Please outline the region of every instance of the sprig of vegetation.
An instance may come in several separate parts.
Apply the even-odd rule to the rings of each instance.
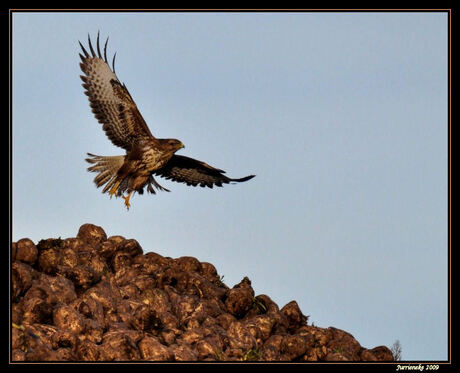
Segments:
[[[400,361],[402,357],[402,347],[399,340],[396,340],[393,344],[390,350],[391,350],[392,353],[395,361]]]
[[[253,303],[252,307],[256,309],[261,313],[265,314],[267,312],[267,308],[263,302],[256,297],[254,297],[253,302]]]
[[[260,360],[262,356],[261,352],[257,349],[250,349],[245,353],[243,357],[243,361],[256,361]]]

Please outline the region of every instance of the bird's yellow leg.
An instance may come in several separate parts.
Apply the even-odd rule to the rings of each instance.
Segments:
[[[115,193],[116,195],[117,189],[121,183],[121,180],[119,180],[119,182],[118,180],[110,190],[109,193],[110,197],[112,197]]]
[[[125,205],[129,211],[130,204],[129,201],[131,196],[133,192],[132,190],[131,192],[129,192],[128,196],[124,197],[126,196],[122,196],[125,201]]]

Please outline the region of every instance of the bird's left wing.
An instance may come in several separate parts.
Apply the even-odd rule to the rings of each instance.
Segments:
[[[195,186],[199,185],[202,187],[208,186],[207,187],[211,188],[215,185],[220,187],[231,182],[243,182],[251,179],[256,175],[252,175],[237,179],[230,178],[224,175],[225,171],[218,169],[198,160],[179,155],[174,155],[165,166],[155,171],[154,174],[174,181],[184,183],[188,185]]]
[[[80,54],[81,61],[80,66],[85,75],[81,77],[85,90],[85,94],[88,96],[93,113],[99,122],[103,125],[103,129],[108,137],[114,145],[119,146],[128,151],[131,149],[134,143],[143,139],[153,137],[147,125],[125,85],[121,83],[116,76],[114,66],[115,54],[112,63],[112,69],[108,64],[106,51],[107,47],[107,40],[104,46],[103,55],[102,55],[99,43],[99,34],[98,34],[96,47],[97,53],[95,52],[88,35],[89,54],[80,42],[83,54]]]

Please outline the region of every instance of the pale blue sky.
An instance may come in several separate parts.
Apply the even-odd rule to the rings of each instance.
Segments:
[[[397,339],[401,341],[404,360],[447,360],[447,13],[14,13],[13,18],[13,241],[27,236],[35,241],[49,237],[74,237],[80,225],[88,222],[102,226],[109,235],[119,234],[137,239],[145,250],[173,257],[188,255],[213,263],[229,287],[248,275],[257,294],[268,294],[281,307],[293,299],[318,327],[334,326],[350,332],[364,347],[389,346]],[[127,86],[155,136],[179,138],[187,147],[179,152],[226,170],[232,178],[256,173],[257,177],[246,183],[211,189],[193,188],[163,180],[170,193],[135,195],[127,212],[121,199],[111,199],[96,189],[84,160],[86,152],[104,155],[124,154],[110,143],[92,114],[80,80],[78,39],[86,43],[88,31],[94,38],[99,29],[103,39],[110,35],[108,53],[117,52],[116,73]]]

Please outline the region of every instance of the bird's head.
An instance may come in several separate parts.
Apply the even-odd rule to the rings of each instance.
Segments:
[[[185,147],[183,143],[179,140],[175,139],[162,139],[161,142],[165,149],[168,151],[173,153]]]

